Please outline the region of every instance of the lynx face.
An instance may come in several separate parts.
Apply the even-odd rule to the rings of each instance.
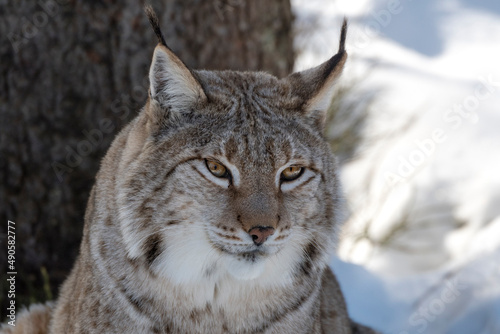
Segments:
[[[252,75],[200,72],[200,82],[225,80],[229,83],[213,90],[207,85],[205,89],[209,101],[191,114],[179,114],[173,125],[160,129],[148,139],[138,155],[130,164],[123,181],[123,191],[119,195],[123,210],[120,214],[130,257],[145,257],[154,270],[180,282],[226,271],[238,278],[248,279],[255,278],[267,270],[278,270],[286,274],[286,268],[270,268],[294,266],[287,258],[300,259],[303,248],[310,244],[314,247],[328,247],[331,243],[333,224],[331,208],[335,199],[331,180],[334,176],[331,158],[319,132],[307,123],[296,106],[276,101],[277,89],[285,90],[277,80],[264,74]],[[151,103],[149,108],[162,108]]]
[[[343,50],[327,62],[311,70],[294,74],[281,80],[264,73],[191,71],[161,42],[155,50],[150,73],[151,88],[148,103],[130,130],[120,165],[117,200],[121,230],[129,259],[144,261],[154,275],[164,277],[178,284],[198,283],[224,279],[255,280],[262,284],[286,284],[299,274],[322,270],[335,240],[336,218],[334,208],[338,207],[338,188],[333,157],[321,134],[326,110],[331,98],[333,82],[341,71],[346,55]]]

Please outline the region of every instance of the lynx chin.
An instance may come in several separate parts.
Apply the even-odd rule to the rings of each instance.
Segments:
[[[3,326],[5,333],[197,333],[210,334],[233,333],[376,333],[350,320],[342,294],[336,279],[327,264],[334,250],[342,205],[335,161],[322,133],[335,82],[341,73],[347,57],[344,47],[347,28],[345,20],[342,26],[338,53],[320,66],[279,79],[264,72],[211,71],[189,69],[166,45],[155,14],[149,6],[146,11],[159,42],[154,51],[149,74],[150,85],[149,98],[139,115],[119,133],[103,160],[88,202],[80,254],[55,303],[33,306],[19,314],[16,327]]]

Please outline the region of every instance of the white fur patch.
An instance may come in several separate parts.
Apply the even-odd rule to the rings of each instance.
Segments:
[[[163,237],[166,242],[166,248],[155,262],[154,270],[159,274],[170,279],[175,283],[181,285],[186,284],[199,283],[210,280],[214,273],[219,271],[220,254],[210,245],[205,232],[201,224],[196,223],[177,227],[165,232],[169,234]]]
[[[229,273],[235,278],[239,280],[252,280],[258,278],[265,271],[267,259],[259,259],[252,262],[242,259],[235,257],[233,257],[226,260],[226,267]]]
[[[227,253],[223,253],[212,246],[208,239],[206,232],[201,223],[195,223],[173,229],[169,229],[165,237],[167,248],[155,262],[154,270],[158,274],[168,278],[175,283],[180,285],[203,284],[213,285],[228,280],[228,275],[238,281],[245,281],[252,280],[255,284],[272,285],[290,284],[292,271],[296,262],[301,259],[302,249],[295,240],[290,237],[279,252],[258,258],[254,262],[241,259],[234,255]]]
[[[327,80],[324,85],[318,93],[317,95],[310,99],[306,107],[309,113],[317,112],[326,113],[330,105],[331,105],[336,86],[334,84],[336,80]]]

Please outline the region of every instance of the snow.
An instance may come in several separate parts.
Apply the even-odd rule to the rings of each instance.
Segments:
[[[349,60],[340,85],[355,83],[358,93],[375,92],[376,100],[370,108],[364,143],[354,158],[343,164],[341,174],[351,214],[345,223],[337,258],[332,263],[346,296],[350,312],[358,321],[371,325],[385,333],[500,333],[500,130],[500,2],[496,0],[418,0],[340,0],[332,1],[310,0],[291,0],[297,20],[296,46],[300,53],[296,63],[296,71],[317,65],[336,53],[341,20],[345,15],[350,22],[347,44]]]
[[[436,271],[398,278],[384,278],[358,265],[335,258],[331,264],[337,275],[348,304],[349,312],[352,318],[359,322],[367,324],[384,333],[404,334],[417,333],[448,333],[452,334],[469,333],[500,333],[500,284],[500,267],[498,263],[500,248],[493,252],[483,254],[475,259],[459,266],[446,267]]]

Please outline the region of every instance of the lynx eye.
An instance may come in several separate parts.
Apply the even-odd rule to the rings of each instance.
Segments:
[[[220,163],[213,160],[206,160],[206,165],[208,169],[213,175],[217,177],[222,178],[227,176],[228,172],[226,167]]]
[[[281,174],[281,179],[285,181],[292,181],[296,179],[301,176],[304,170],[304,168],[303,167],[295,166],[290,166],[283,170]]]

